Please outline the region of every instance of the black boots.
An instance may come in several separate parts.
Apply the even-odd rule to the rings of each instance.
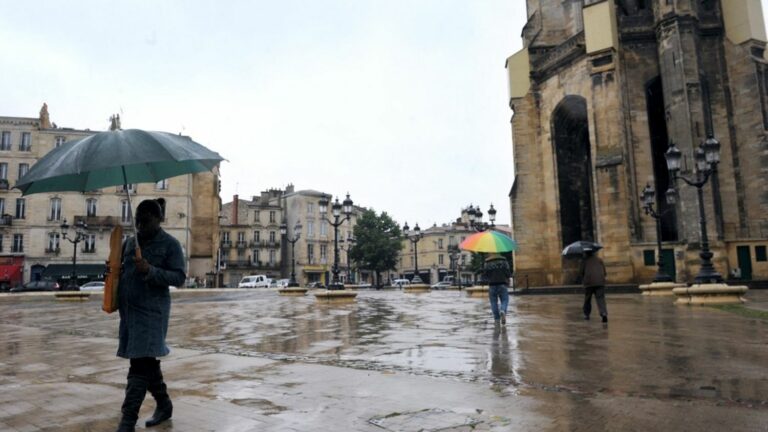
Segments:
[[[145,397],[149,382],[145,376],[133,373],[133,366],[128,375],[124,401],[121,409],[122,413],[121,420],[118,427],[117,432],[133,432],[138,419],[139,411]]]
[[[148,427],[157,425],[171,418],[173,409],[160,368],[160,361],[154,358],[131,359],[131,365],[128,373],[125,397],[122,407],[122,415],[117,432],[134,432],[140,409],[147,391],[151,393],[155,399],[157,404],[154,415],[144,424]]]
[[[173,406],[167,391],[167,386],[165,385],[160,367],[160,360],[156,360],[156,366],[149,385],[148,389],[156,401],[156,407],[152,417],[145,422],[145,427],[150,427],[155,426],[171,418],[173,410]]]

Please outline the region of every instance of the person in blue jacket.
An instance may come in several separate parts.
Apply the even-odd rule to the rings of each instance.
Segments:
[[[137,208],[135,219],[137,237],[128,237],[123,246],[122,268],[118,288],[118,307],[120,318],[118,356],[131,360],[118,432],[134,431],[140,408],[148,390],[156,401],[156,408],[152,417],[145,423],[148,428],[171,418],[173,408],[160,367],[159,357],[166,356],[170,352],[166,342],[171,303],[169,286],[181,286],[185,280],[185,262],[180,242],[160,228],[163,212],[160,203],[154,200],[143,200]],[[136,241],[140,247],[141,259],[136,254]]]

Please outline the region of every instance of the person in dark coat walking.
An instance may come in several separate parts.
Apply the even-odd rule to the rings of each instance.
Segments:
[[[483,273],[484,279],[489,285],[489,299],[495,322],[506,323],[506,316],[509,300],[508,283],[512,273],[508,262],[501,254],[491,254],[486,258]]]
[[[592,296],[595,296],[602,322],[608,322],[607,307],[605,297],[606,269],[602,260],[597,256],[595,251],[590,250],[585,253],[585,258],[583,262],[581,274],[582,278],[582,283],[585,289],[585,297],[583,307],[584,319],[589,320],[592,308],[591,301]]]
[[[136,256],[136,237],[129,237],[123,244],[122,268],[118,289],[118,307],[120,318],[118,356],[131,360],[118,432],[134,431],[140,408],[148,390],[156,401],[156,408],[152,417],[145,423],[148,428],[171,418],[173,408],[162,374],[158,358],[170,353],[165,341],[168,327],[171,303],[169,286],[181,286],[185,280],[185,261],[179,241],[160,228],[160,223],[163,218],[161,205],[155,200],[144,200],[137,207],[135,219],[142,259]]]

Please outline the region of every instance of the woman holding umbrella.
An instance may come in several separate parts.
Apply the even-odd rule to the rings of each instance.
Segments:
[[[118,432],[134,431],[140,408],[148,390],[156,400],[156,408],[152,417],[146,421],[146,426],[151,427],[171,418],[173,408],[157,357],[161,357],[170,353],[165,341],[170,313],[170,300],[169,285],[181,286],[186,278],[183,253],[179,241],[160,228],[160,222],[163,218],[161,205],[155,200],[144,200],[137,206],[136,219],[137,236],[129,238],[124,245],[118,300],[120,317],[118,356],[131,360]]]

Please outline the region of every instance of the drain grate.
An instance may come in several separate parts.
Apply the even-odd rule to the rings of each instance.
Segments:
[[[372,417],[368,422],[389,431],[396,432],[418,432],[447,431],[456,428],[469,427],[473,427],[483,422],[466,415],[440,409],[426,409],[421,411],[398,413],[393,413],[383,416]]]

